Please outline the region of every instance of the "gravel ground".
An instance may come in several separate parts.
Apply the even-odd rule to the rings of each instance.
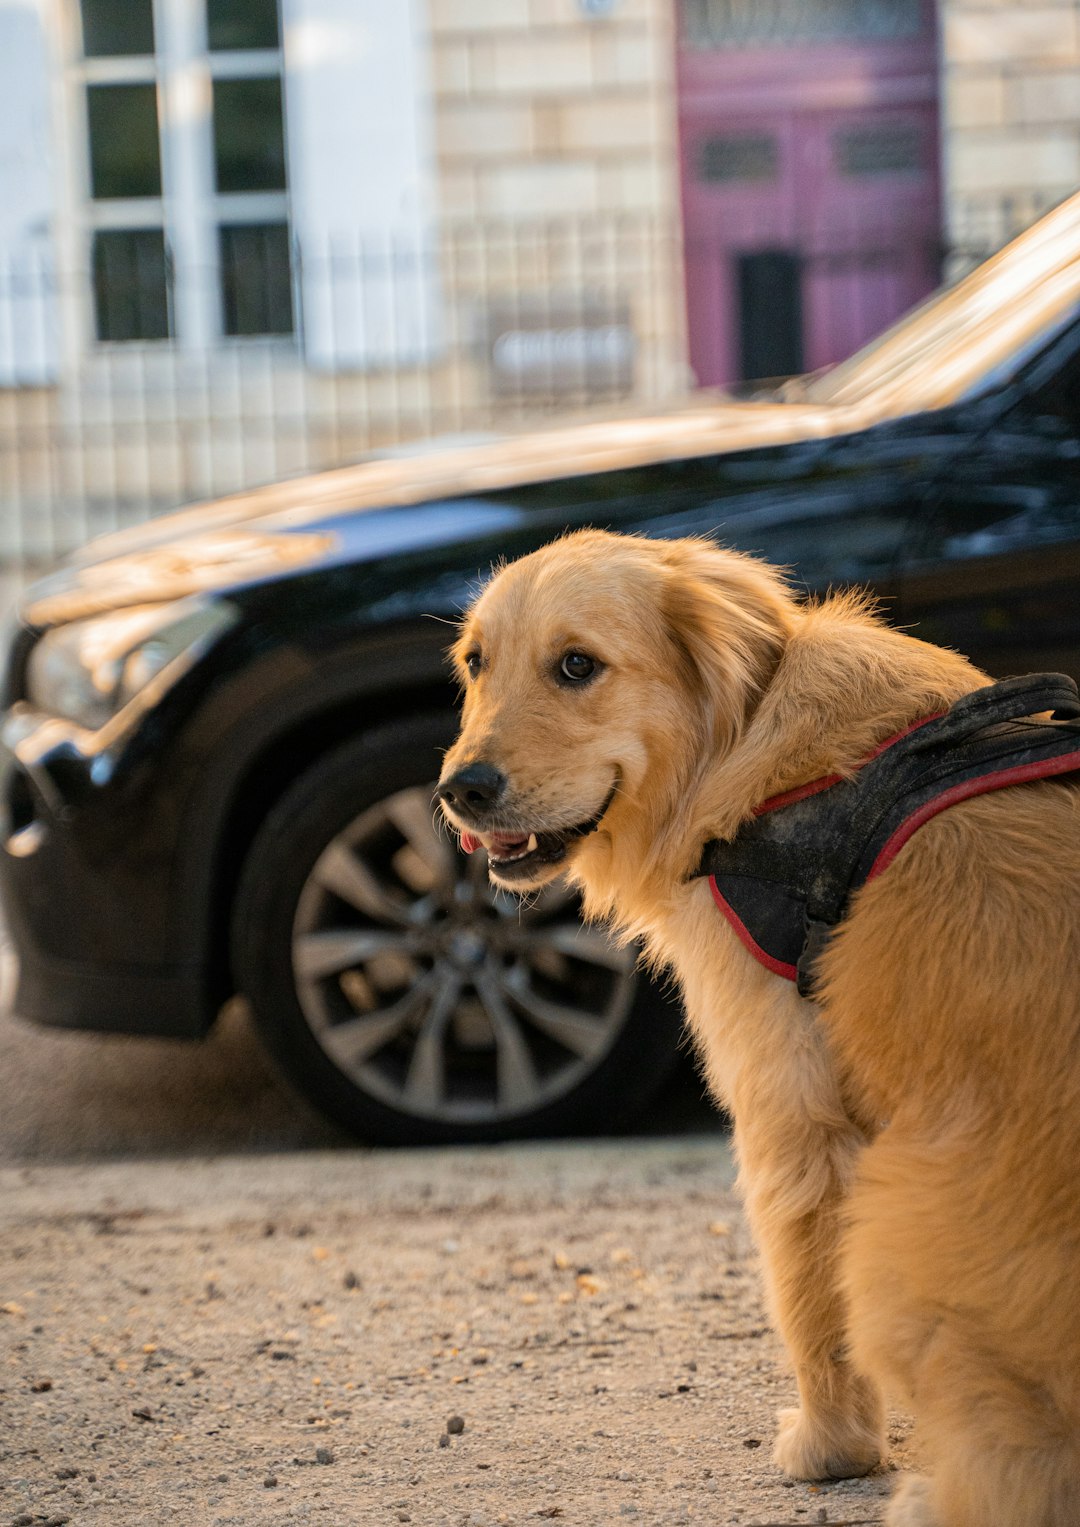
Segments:
[[[357,1149],[284,1088],[257,1045],[241,1003],[229,1009],[206,1045],[39,1031],[6,1015],[11,960],[0,960],[0,1527],[255,1526],[309,1521],[335,1527],[519,1524],[553,1520],[590,1527],[619,1523],[878,1524],[890,1474],[844,1485],[785,1483],[769,1463],[774,1408],[793,1401],[792,1386],[760,1302],[759,1283],[719,1122],[684,1071],[642,1124],[652,1138],[469,1151],[387,1152]],[[907,1422],[894,1419],[895,1461],[905,1462]]]
[[[890,1475],[820,1487],[783,1481],[769,1461],[773,1410],[794,1398],[777,1343],[769,1331],[724,1137],[430,1152],[325,1152],[203,1160],[13,1166],[0,1169],[0,1527],[273,1524],[520,1524],[549,1519],[590,1527],[618,1523],[879,1523]],[[906,1421],[894,1420],[895,1458],[905,1460]]]

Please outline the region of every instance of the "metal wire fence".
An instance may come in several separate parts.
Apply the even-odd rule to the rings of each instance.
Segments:
[[[237,243],[214,271],[160,267],[141,245],[114,244],[81,270],[59,273],[45,264],[0,264],[0,580],[16,584],[97,534],[137,522],[178,505],[442,436],[470,436],[527,426],[555,413],[663,403],[692,386],[685,329],[683,240],[677,226],[648,216],[451,226],[434,236],[354,242],[313,253],[282,243],[277,231]],[[953,207],[947,247],[938,251],[945,276],[957,276],[1045,210],[1034,197]]]
[[[678,229],[647,216],[451,227],[430,240],[417,236],[310,251],[254,241],[216,270],[161,269],[141,245],[111,247],[80,272],[0,265],[0,566],[36,569],[93,536],[176,506],[295,473],[336,466],[408,441],[515,428],[550,413],[661,399],[687,387]]]

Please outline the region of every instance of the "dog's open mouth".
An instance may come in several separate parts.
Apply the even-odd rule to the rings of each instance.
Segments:
[[[505,831],[460,831],[461,848],[467,853],[473,853],[482,847],[487,851],[490,870],[501,880],[526,879],[538,869],[562,863],[573,844],[596,829],[612,802],[618,786],[614,784],[600,810],[587,820],[570,828],[513,833]]]

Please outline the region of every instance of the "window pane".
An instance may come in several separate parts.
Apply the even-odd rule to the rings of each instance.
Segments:
[[[157,115],[156,87],[151,84],[128,85],[90,85],[87,90],[92,196],[97,199],[156,196],[162,194]]]
[[[84,55],[88,57],[139,55],[153,54],[155,47],[152,0],[81,0]]]
[[[224,328],[227,335],[285,334],[293,332],[293,318],[288,226],[281,224],[222,225],[219,231]]]
[[[161,229],[98,231],[94,237],[92,264],[97,339],[103,341],[151,340],[170,337],[167,272],[164,237]]]
[[[213,86],[214,134],[216,185],[220,192],[282,190],[286,185],[281,86],[280,78],[215,80]]]
[[[211,51],[235,49],[276,49],[279,45],[279,30],[277,0],[208,0],[207,7],[208,46]]]

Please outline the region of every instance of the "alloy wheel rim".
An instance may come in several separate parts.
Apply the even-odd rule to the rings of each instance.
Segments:
[[[432,809],[432,788],[402,789],[356,817],[324,847],[305,881],[296,907],[291,950],[296,993],[305,1019],[320,1048],[353,1085],[399,1113],[449,1124],[497,1124],[548,1106],[577,1087],[610,1050],[629,1013],[636,983],[633,952],[616,946],[603,931],[580,923],[576,895],[558,884],[525,901],[490,887],[483,855],[464,856]]]

